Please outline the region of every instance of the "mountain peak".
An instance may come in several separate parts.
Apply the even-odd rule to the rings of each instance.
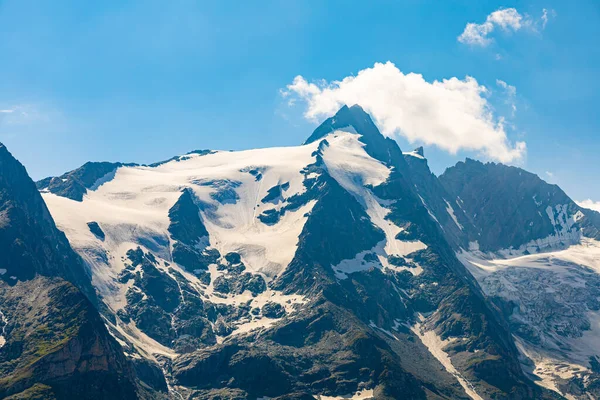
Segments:
[[[324,137],[335,130],[345,128],[349,126],[353,127],[356,131],[358,133],[364,136],[373,135],[382,136],[369,115],[361,106],[356,104],[350,107],[346,105],[342,106],[334,116],[327,119],[318,127],[304,143],[305,144],[311,143]]]
[[[419,147],[410,152],[403,153],[404,156],[407,156],[421,160],[426,160],[426,158],[424,156],[424,150],[422,146],[420,147]]]
[[[76,285],[94,303],[96,300],[90,277],[81,260],[71,248],[65,234],[57,228],[44,201],[23,165],[13,156],[5,146],[0,144],[0,212],[0,251],[2,255],[0,262],[0,280],[12,285],[18,282],[32,279],[37,275],[55,278],[60,277]]]

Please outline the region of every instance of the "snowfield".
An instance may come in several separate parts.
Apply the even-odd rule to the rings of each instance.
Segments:
[[[497,258],[479,251],[459,252],[458,257],[476,278],[487,296],[515,304],[510,320],[518,347],[523,356],[523,369],[536,377],[539,384],[564,395],[559,386],[574,377],[585,384],[591,372],[591,359],[600,356],[600,253],[600,242],[590,239],[583,238],[580,243],[561,250],[507,258]]]
[[[302,304],[305,299],[281,295],[269,290],[256,299],[246,292],[234,298],[213,295],[212,283],[220,273],[211,267],[211,285],[207,287],[201,284],[195,275],[174,263],[171,255],[172,245],[168,229],[170,223],[169,212],[185,188],[190,188],[206,209],[200,214],[209,234],[209,247],[219,250],[222,255],[232,252],[239,253],[248,270],[262,275],[267,282],[284,270],[293,258],[300,233],[314,202],[310,202],[294,211],[286,212],[277,224],[265,225],[257,217],[265,206],[261,201],[271,187],[285,183],[287,188],[283,193],[287,197],[305,192],[303,169],[315,161],[313,153],[318,147],[316,143],[298,147],[276,148],[235,152],[221,151],[206,155],[190,154],[155,167],[119,167],[112,179],[103,181],[96,189],[88,192],[80,202],[48,193],[41,193],[58,226],[67,236],[72,246],[84,259],[92,271],[93,283],[113,311],[117,311],[126,305],[125,295],[131,284],[120,284],[116,278],[125,267],[126,252],[139,246],[145,251],[151,251],[163,265],[165,261],[188,279],[209,300],[215,303],[235,303],[252,300],[254,306],[260,306],[268,300],[281,303],[290,313],[294,304]],[[163,355],[170,352],[132,326],[117,326],[118,330],[140,346]],[[89,229],[87,223],[96,221],[105,234],[105,240],[98,239]],[[240,321],[239,333],[260,325],[252,321]],[[160,269],[169,274],[166,268]]]
[[[310,200],[296,208],[284,209],[289,199],[306,191],[305,180],[315,178],[317,173],[305,171],[307,167],[317,161],[318,141],[307,145],[242,151],[217,151],[200,154],[191,153],[155,166],[123,166],[99,180],[80,202],[42,190],[42,195],[59,227],[67,236],[72,246],[83,258],[92,271],[93,283],[109,307],[116,313],[127,305],[126,295],[133,282],[122,283],[117,279],[127,265],[127,252],[138,247],[156,256],[158,269],[176,280],[172,270],[184,276],[205,299],[214,303],[240,305],[249,302],[250,307],[261,307],[268,302],[279,303],[289,315],[309,300],[302,297],[285,295],[271,289],[257,296],[248,292],[224,295],[213,290],[214,280],[223,274],[214,263],[207,268],[212,280],[204,285],[192,271],[187,271],[172,260],[173,242],[168,230],[170,223],[169,212],[186,188],[191,189],[199,206],[201,218],[208,232],[208,239],[199,249],[217,249],[222,256],[231,252],[238,253],[248,272],[261,275],[267,284],[284,271],[294,257],[300,235],[316,200]],[[322,148],[322,158],[326,172],[358,200],[373,223],[385,233],[385,239],[368,253],[375,253],[377,262],[365,262],[363,253],[332,267],[338,279],[345,279],[349,273],[373,267],[396,269],[408,269],[388,264],[387,256],[404,256],[427,247],[421,241],[402,241],[395,238],[401,229],[386,219],[389,204],[374,195],[370,189],[387,181],[391,171],[388,167],[368,155],[353,127],[333,132],[324,138],[329,145]],[[113,328],[149,353],[172,355],[171,351],[145,335],[131,322],[125,324],[118,322]],[[266,328],[277,322],[278,318],[253,318],[237,321],[233,335]],[[258,217],[266,210],[282,211],[276,223],[265,223]],[[87,225],[95,221],[106,236],[102,239],[96,236]],[[417,275],[423,270],[418,266],[408,270]]]

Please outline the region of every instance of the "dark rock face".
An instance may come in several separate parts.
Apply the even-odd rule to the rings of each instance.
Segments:
[[[205,149],[206,150],[194,150],[182,156],[176,156],[172,157],[169,159],[162,161],[154,163],[147,165],[150,167],[158,167],[169,162],[174,161],[178,162],[180,161],[184,161],[190,158],[190,155],[195,154],[197,154],[201,156],[214,153],[212,152],[214,151]]]
[[[298,319],[270,332],[267,337],[252,337],[238,344],[228,343],[212,349],[200,350],[178,359],[174,366],[175,377],[179,383],[189,386],[206,395],[217,393],[218,388],[225,386],[232,390],[241,390],[240,398],[252,398],[262,396],[278,397],[296,393],[298,397],[289,398],[302,398],[316,392],[330,394],[356,392],[358,383],[372,384],[381,381],[393,382],[394,387],[380,387],[380,391],[390,393],[385,397],[380,395],[376,398],[425,398],[425,393],[414,378],[401,370],[390,350],[381,340],[358,328],[358,321],[350,314],[327,304],[321,305]]]
[[[188,353],[217,343],[216,335],[227,337],[233,332],[234,323],[244,319],[249,321],[251,308],[246,302],[238,305],[216,304],[201,298],[204,289],[192,284],[185,276],[166,263],[162,266],[151,252],[146,252],[138,247],[127,252],[127,262],[119,277],[120,281],[131,285],[126,294],[127,305],[117,312],[117,317],[125,323],[133,321],[140,330],[156,341],[175,350],[179,353]],[[224,273],[213,281],[213,291],[218,296],[225,297],[230,294],[241,294],[248,290],[254,297],[265,291],[267,287],[263,277],[246,271],[238,253],[228,253],[217,268]],[[208,285],[211,279],[206,279],[203,284]],[[146,367],[143,372],[148,372]]]
[[[470,220],[469,240],[478,242],[481,249],[485,251],[492,251],[509,248],[518,248],[532,241],[554,235],[566,245],[571,243],[577,231],[581,228],[586,236],[597,238],[600,221],[600,214],[593,211],[580,208],[557,186],[546,183],[536,175],[515,167],[492,163],[484,164],[478,161],[468,159],[448,169],[440,176],[439,180],[443,187],[456,198],[465,215]],[[581,211],[580,217],[576,222],[574,216]]]
[[[138,390],[133,373],[119,345],[109,333],[95,307],[99,303],[80,257],[72,251],[64,234],[57,229],[39,193],[22,165],[11,156],[4,146],[0,145],[0,251],[0,267],[4,272],[0,286],[0,307],[5,325],[2,330],[7,342],[0,348],[0,397],[27,398],[50,398],[63,399],[75,397],[85,399],[138,398]]]
[[[225,272],[214,280],[213,288],[215,292],[225,295],[230,294],[238,295],[248,291],[255,297],[268,289],[264,279],[261,275],[248,272],[243,272],[247,269],[241,260],[241,257],[238,253],[232,252],[224,256],[226,264],[220,264],[217,270]]]
[[[342,188],[329,174],[322,170],[317,178],[308,183],[307,196],[318,200],[313,208],[300,236],[298,249],[293,260],[274,285],[288,292],[306,293],[314,290],[314,275],[318,274],[323,283],[328,282],[333,283],[335,279],[331,266],[336,265],[344,259],[351,259],[359,252],[371,249],[384,238],[383,232],[371,222],[363,208],[353,196]]]
[[[261,311],[262,311],[263,316],[267,317],[268,318],[280,318],[284,316],[286,312],[285,311],[285,310],[280,304],[276,303],[269,302],[264,305]]]
[[[405,159],[411,170],[411,177],[415,185],[415,190],[419,196],[427,210],[434,216],[436,221],[442,228],[446,238],[454,248],[468,248],[468,240],[471,227],[470,221],[464,213],[461,204],[457,201],[455,196],[447,191],[436,176],[431,172],[428,166],[427,161],[424,157],[424,152],[422,146],[413,152],[423,158],[416,157],[410,153],[404,156]]]
[[[82,166],[59,177],[49,177],[41,180],[36,183],[38,190],[46,190],[54,194],[74,200],[79,201],[83,201],[83,196],[87,193],[88,189],[92,189],[111,179],[118,168],[122,166],[133,166],[137,164],[129,164],[105,162],[88,162]]]
[[[132,358],[131,361],[132,365],[137,377],[141,383],[148,386],[155,392],[154,395],[168,392],[168,386],[162,371],[157,364],[144,358]]]
[[[289,182],[285,182],[287,183],[277,185],[272,187],[268,190],[267,195],[260,201],[263,203],[271,202],[272,203],[276,203],[281,200],[282,194],[283,192],[289,188]]]
[[[105,239],[105,235],[104,233],[97,222],[93,221],[92,222],[88,222],[87,224],[91,232],[99,239],[103,241]]]
[[[203,179],[192,182],[198,185],[211,187],[215,189],[210,195],[211,198],[222,204],[235,204],[239,198],[235,189],[241,185],[242,182],[223,179],[207,180]]]
[[[169,218],[171,222],[169,229],[173,239],[190,245],[198,243],[200,239],[209,235],[200,217],[199,210],[193,200],[193,195],[190,189],[185,189],[179,199],[169,211]]]
[[[124,280],[134,279],[134,286],[129,289],[126,296],[128,305],[125,309],[128,316],[136,322],[137,326],[149,336],[166,345],[170,345],[174,338],[174,334],[169,313],[173,312],[180,304],[180,293],[176,281],[168,275],[157,268],[157,262],[151,254],[146,254],[139,248],[128,251],[128,257],[131,262],[132,271],[139,267],[137,272],[125,274]]]
[[[99,315],[93,306],[78,289],[66,281],[38,276],[32,280],[9,287],[0,288],[3,312],[8,315],[7,341],[0,351],[0,397],[31,390],[36,385],[42,385],[58,399],[74,398],[90,399],[137,398],[136,392],[135,377],[119,345],[108,333]]]
[[[135,286],[139,287],[146,295],[151,297],[156,304],[162,309],[167,312],[171,312],[180,304],[179,291],[176,281],[161,271],[156,267],[157,262],[151,254],[142,255],[140,265],[142,274],[135,274]],[[140,248],[137,248],[136,252],[142,252]],[[133,267],[137,266],[134,262]]]
[[[53,277],[61,277],[75,284],[94,302],[95,292],[91,285],[91,278],[80,258],[71,248],[65,235],[58,230],[44,202],[25,169],[8,151],[4,145],[0,144],[0,214],[0,268],[3,272],[0,279],[12,286],[19,281],[32,279],[36,274]]]
[[[185,189],[179,199],[169,211],[169,220],[170,218],[169,232],[173,240],[176,241],[173,246],[173,260],[190,271],[202,270],[206,270],[209,265],[215,263],[220,256],[217,250],[206,249],[208,242],[208,232],[201,219],[198,206],[194,203],[194,196],[190,189]],[[200,250],[199,247],[204,247],[204,250]]]

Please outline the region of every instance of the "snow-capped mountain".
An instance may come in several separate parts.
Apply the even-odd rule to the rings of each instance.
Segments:
[[[256,399],[368,398],[385,399],[418,398],[525,399],[597,396],[597,318],[600,214],[580,208],[559,189],[520,169],[466,160],[437,178],[429,169],[422,148],[404,154],[395,141],[382,135],[371,119],[359,106],[345,107],[322,123],[301,146],[234,151],[197,150],[156,164],[88,163],[72,172],[36,183],[55,223],[88,268],[98,308],[110,333],[121,346],[140,397]]]
[[[502,311],[521,354],[522,368],[539,384],[570,398],[598,397],[598,358],[600,351],[600,321],[598,317],[598,282],[600,267],[598,232],[600,213],[580,207],[557,186],[548,184],[535,175],[521,169],[493,163],[485,164],[469,159],[450,168],[438,178],[429,171],[422,149],[404,155],[413,173],[416,190],[462,262],[476,279],[487,297]]]
[[[57,189],[48,179],[38,185],[56,221],[92,270],[93,282],[108,309],[107,324],[131,358],[141,357],[154,361],[166,373],[172,393],[210,398],[219,395],[243,398],[290,396],[311,396],[373,393],[376,398],[428,397],[481,398],[510,395],[523,398],[552,396],[528,380],[519,365],[519,353],[498,310],[484,298],[476,283],[448,245],[435,218],[415,189],[411,169],[396,142],[381,135],[367,114],[359,106],[345,107],[322,124],[302,146],[233,152],[213,151],[195,152],[150,166],[116,166],[107,170],[88,163],[83,171],[60,178],[66,187],[86,187],[83,195]],[[98,182],[77,184],[76,177],[94,175]]]
[[[598,397],[598,362],[600,338],[598,283],[600,268],[598,233],[600,213],[580,207],[557,186],[548,184],[535,175],[521,169],[493,163],[486,164],[468,159],[450,168],[438,178],[431,174],[421,151],[416,157],[414,153],[407,153],[406,157],[414,173],[420,177],[416,182],[416,188],[439,223],[448,241],[454,245],[459,258],[477,280],[487,297],[502,310],[520,351],[523,369],[543,386],[572,398]]]
[[[505,314],[522,355],[524,369],[539,379],[541,384],[571,398],[600,397],[598,358],[600,354],[600,237],[598,233],[600,213],[580,207],[557,186],[548,184],[535,175],[518,168],[491,163],[485,164],[468,159],[447,170],[439,179],[446,190],[453,194],[469,222],[466,235],[470,243],[468,248],[460,250],[459,257],[479,283],[484,292]]]

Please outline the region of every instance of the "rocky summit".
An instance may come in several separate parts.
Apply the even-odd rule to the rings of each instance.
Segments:
[[[562,190],[519,168],[467,159],[438,177],[430,171],[423,147],[404,153],[395,141],[382,135],[370,116],[359,106],[344,107],[321,124],[301,146],[232,151],[195,151],[150,165],[90,162],[73,171],[34,183],[3,145],[0,154],[0,397],[16,399],[132,399],[585,399],[600,398],[600,214],[577,206]]]

